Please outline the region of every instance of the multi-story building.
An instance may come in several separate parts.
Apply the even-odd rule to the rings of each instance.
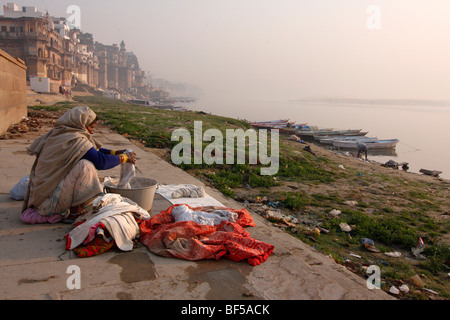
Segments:
[[[8,3],[4,8],[4,15],[0,17],[0,48],[11,55],[22,59],[27,67],[27,80],[34,78],[48,78],[52,84],[52,91],[57,91],[60,85],[72,86],[79,82],[95,88],[110,89],[138,95],[143,99],[156,90],[147,85],[146,74],[140,68],[138,59],[133,52],[127,52],[125,43],[109,45],[105,45],[94,40],[93,35],[89,33],[84,33],[77,29],[70,28],[66,18],[56,18],[38,11],[36,7],[24,7],[20,9],[15,3]]]
[[[104,88],[135,92],[143,92],[142,87],[146,87],[145,72],[140,69],[138,59],[133,52],[127,52],[124,41],[122,41],[119,47],[117,44],[109,45],[105,45],[95,41],[95,51],[98,57],[99,67],[99,85]]]
[[[11,55],[19,58],[23,60],[27,66],[27,77],[28,81],[32,77],[47,77],[54,82],[67,85],[71,83],[72,79],[73,63],[73,51],[70,50],[73,45],[73,39],[61,36],[61,30],[56,29],[52,18],[47,14],[40,12],[34,7],[24,7],[20,11],[17,5],[9,3],[4,8],[4,15],[0,17],[0,47]]]

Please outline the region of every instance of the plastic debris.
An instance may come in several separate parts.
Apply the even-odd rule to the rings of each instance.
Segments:
[[[277,206],[277,203],[273,202],[268,202],[268,204],[267,205],[274,208],[277,208],[278,204]]]
[[[397,295],[400,293],[399,289],[398,289],[394,286],[392,286],[389,291],[390,291],[390,293]]]
[[[358,271],[358,267],[348,260],[346,260],[344,266],[347,269],[354,273],[357,273]]]
[[[414,276],[407,280],[415,286],[419,288],[423,288],[424,287],[424,283],[422,279],[417,275]]]
[[[368,238],[363,238],[361,242],[362,245],[368,250],[372,252],[376,252],[376,253],[380,252],[380,250],[376,248],[373,240]]]
[[[422,238],[419,238],[417,243],[416,248],[411,248],[411,252],[413,256],[417,259],[422,260],[426,259],[426,257],[422,255],[422,254],[424,250],[425,246],[424,242]]]
[[[329,214],[334,217],[335,217],[341,214],[342,212],[342,211],[334,209],[330,211]]]
[[[319,226],[318,225],[318,229],[322,232],[326,234],[329,234],[330,232],[330,231]]]
[[[339,169],[346,170],[344,166],[344,164],[343,166],[342,164],[337,167],[341,168]]]
[[[353,253],[350,253],[350,256],[355,257],[361,259],[362,257]]]
[[[399,252],[386,252],[385,255],[396,258],[401,257],[402,254]]]
[[[418,239],[417,248],[420,249],[424,249],[425,247],[425,246],[424,242],[422,238],[420,238]]]
[[[399,290],[400,288],[400,292],[401,291],[405,293],[408,293],[409,292],[409,288],[406,284],[402,284],[404,285],[400,286]]]
[[[342,231],[346,232],[350,232],[352,230],[350,226],[346,223],[340,223],[340,225],[339,225]]]
[[[433,290],[425,288],[422,289],[425,290],[433,294],[438,295],[439,295],[439,293]]]
[[[303,234],[307,235],[318,236],[316,237],[320,236],[320,232],[321,233],[319,229],[317,228],[316,228],[312,230],[307,230],[303,231]]]
[[[347,205],[351,206],[355,206],[359,203],[356,201],[345,201],[344,203]]]

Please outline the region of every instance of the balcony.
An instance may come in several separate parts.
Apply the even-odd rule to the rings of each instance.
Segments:
[[[25,32],[24,35],[25,38],[28,39],[34,39],[43,41],[47,41],[48,39],[47,35],[39,32]]]
[[[0,38],[13,39],[20,39],[25,37],[23,36],[25,36],[23,32],[9,32],[4,31],[0,32]]]
[[[50,62],[50,58],[48,57],[33,55],[28,55],[27,58],[31,60],[39,60],[47,62],[47,63]]]

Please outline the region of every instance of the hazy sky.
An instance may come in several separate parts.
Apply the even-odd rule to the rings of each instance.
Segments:
[[[157,77],[173,81],[187,82],[201,87],[206,94],[212,95],[267,99],[290,99],[326,97],[407,99],[450,99],[450,0],[206,0],[51,0],[15,1],[19,5],[32,5],[55,16],[70,16],[65,12],[68,6],[74,4],[80,6],[82,31],[93,33],[95,40],[106,44],[119,43],[124,40],[128,49],[138,56],[142,68]],[[381,29],[370,30],[367,26],[368,19],[380,23]],[[379,7],[381,15],[366,11],[371,4]]]

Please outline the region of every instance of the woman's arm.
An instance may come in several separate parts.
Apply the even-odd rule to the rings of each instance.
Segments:
[[[98,152],[95,148],[91,148],[84,156],[82,159],[88,160],[93,163],[97,170],[108,170],[128,161],[127,155],[120,155],[118,156],[106,153],[105,150],[110,151],[106,149],[102,149]]]

